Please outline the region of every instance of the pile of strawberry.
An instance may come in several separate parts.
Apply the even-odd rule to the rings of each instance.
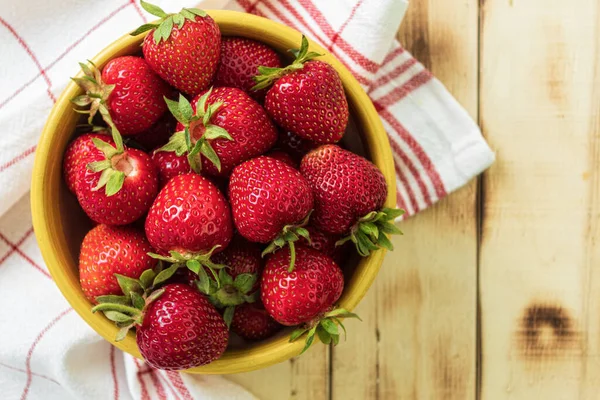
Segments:
[[[141,26],[133,35],[149,31],[142,45],[143,56],[124,56],[111,59],[100,72],[92,63],[81,65],[83,75],[74,79],[86,92],[72,100],[78,112],[89,114],[86,131],[71,142],[64,156],[64,180],[89,218],[97,224],[83,239],[79,260],[80,286],[89,301],[119,327],[118,341],[134,327],[140,352],[150,365],[167,370],[184,369],[211,363],[226,351],[230,330],[248,340],[262,340],[276,333],[283,326],[295,326],[290,341],[306,334],[306,350],[316,335],[322,342],[338,344],[340,319],[356,315],[335,306],[345,286],[341,265],[349,249],[343,244],[351,240],[362,257],[381,247],[393,249],[387,235],[399,232],[392,222],[402,210],[382,208],[388,192],[384,177],[373,163],[334,144],[343,137],[350,113],[340,78],[329,64],[317,60],[304,37],[291,65],[283,66],[279,54],[262,43],[238,37],[222,37],[216,22],[201,9],[185,9],[173,15],[143,1],[140,5],[161,20]]]

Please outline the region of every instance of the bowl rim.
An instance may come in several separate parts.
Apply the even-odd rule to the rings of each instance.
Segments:
[[[135,333],[130,333],[125,340],[117,343],[113,340],[117,327],[103,316],[91,313],[90,305],[79,288],[74,287],[62,265],[65,261],[60,255],[65,242],[57,233],[54,224],[59,221],[52,209],[57,207],[51,200],[56,200],[58,189],[52,190],[52,175],[58,173],[47,166],[51,157],[56,156],[53,144],[54,135],[64,113],[72,109],[70,99],[81,92],[75,82],[69,82],[56,102],[47,120],[38,143],[34,163],[31,186],[31,202],[33,225],[41,253],[56,284],[65,298],[76,311],[95,331],[121,350],[141,359],[135,340]],[[361,86],[344,65],[325,49],[309,39],[310,49],[324,55],[318,58],[332,65],[340,76],[350,105],[361,105],[353,107],[351,112],[362,132],[361,137],[372,161],[379,167],[385,178],[388,189],[388,195],[385,203],[386,207],[394,207],[396,202],[396,185],[393,159],[387,135],[373,104]],[[190,369],[183,372],[203,374],[225,374],[246,372],[266,367],[286,360],[298,355],[304,346],[303,339],[289,344],[287,337],[280,336],[243,349],[228,350],[221,358],[207,365]],[[297,47],[300,43],[301,33],[294,29],[268,19],[250,14],[225,10],[205,10],[219,25],[223,36],[240,36],[252,38],[276,47],[289,48]],[[380,268],[386,251],[382,249],[359,261],[356,271],[346,285],[343,294],[337,304],[351,311],[360,302],[373,282]],[[140,43],[146,35],[131,36],[126,34],[109,45],[91,59],[100,68],[117,53]],[[60,154],[60,168],[62,171],[62,154]]]

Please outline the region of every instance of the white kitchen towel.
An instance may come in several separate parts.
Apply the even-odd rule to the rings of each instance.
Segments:
[[[0,261],[0,291],[3,301],[0,313],[0,385],[3,399],[244,399],[253,397],[241,388],[220,377],[210,376],[199,377],[157,371],[114,348],[97,335],[73,312],[52,281],[42,259],[32,231],[29,207],[29,186],[36,143],[48,113],[70,77],[78,72],[77,62],[90,58],[109,43],[153,17],[145,13],[134,0],[0,0],[0,94]],[[413,215],[466,183],[492,163],[494,157],[476,125],[442,85],[394,39],[407,4],[401,0],[204,0],[202,8],[227,8],[261,15],[296,28],[326,47],[344,63],[370,94],[388,132],[396,164],[399,205]],[[154,2],[170,12],[198,4],[195,0],[163,0]]]

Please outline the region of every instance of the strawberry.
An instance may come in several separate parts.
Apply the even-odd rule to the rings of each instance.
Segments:
[[[289,131],[280,131],[277,142],[274,147],[285,152],[291,156],[296,163],[299,163],[303,156],[307,154],[311,150],[319,146],[314,143],[302,138],[293,133]]]
[[[310,152],[302,159],[300,171],[310,184],[315,197],[315,212],[311,223],[320,230],[333,234],[349,235],[337,243],[342,243],[351,240],[356,244],[359,254],[366,256],[382,246],[392,251],[393,247],[386,234],[402,233],[393,225],[393,220],[404,213],[400,209],[382,208],[387,197],[387,186],[383,175],[376,166],[365,158],[343,149],[336,145],[324,145]]]
[[[313,206],[313,195],[307,182],[297,170],[282,162],[270,157],[261,156],[245,162],[234,169],[229,182],[229,196],[235,225],[240,234],[250,241],[261,243],[272,243],[263,251],[263,255],[274,251],[279,248],[289,245],[294,256],[294,243],[301,237],[308,237],[308,232],[303,227],[307,222]]]
[[[152,267],[156,262],[147,253],[152,250],[142,231],[129,227],[113,227],[105,225],[98,225],[87,233],[82,242],[79,258],[79,272],[81,288],[86,297],[90,302],[95,303],[98,296],[123,294],[114,273],[129,277],[138,278],[144,270]]]
[[[184,284],[170,284],[163,287],[164,292],[146,309],[142,324],[137,329],[136,339],[141,354],[149,365],[164,370],[179,370],[191,368],[207,364],[219,358],[226,351],[229,335],[224,320],[204,295]]]
[[[277,139],[277,130],[261,106],[240,89],[222,87],[209,90],[194,98],[191,105],[182,95],[178,103],[167,100],[168,107],[179,122],[177,132],[172,137],[168,144],[162,147],[160,151],[174,151],[178,156],[186,153],[192,169],[197,172],[201,170],[207,175],[227,177],[235,166],[270,149]]]
[[[221,51],[220,64],[215,77],[214,85],[217,87],[233,87],[238,88],[246,92],[257,101],[263,101],[266,93],[266,89],[255,91],[251,90],[255,83],[253,79],[259,72],[257,67],[262,66],[274,68],[281,68],[281,61],[277,53],[265,44],[249,39],[237,37],[224,37],[221,42]]]
[[[239,276],[243,274],[254,275],[254,284],[249,287],[254,291],[258,289],[258,278],[262,270],[263,265],[260,246],[255,243],[249,242],[239,235],[235,235],[230,244],[225,250],[219,253],[214,256],[214,261],[227,266],[227,272],[234,281]]]
[[[93,63],[86,65],[80,62],[84,77],[72,78],[86,93],[72,99],[73,104],[83,107],[90,106],[88,122],[91,124],[93,118],[98,111],[108,124],[117,128],[122,135],[134,135],[151,128],[167,110],[163,97],[171,93],[170,87],[158,77],[143,58],[131,56],[116,57],[108,62],[101,73]]]
[[[331,257],[339,266],[344,259],[343,246],[336,246],[336,243],[343,237],[337,235],[326,233],[310,225],[306,227],[306,228],[310,236],[310,242],[304,238],[301,238],[301,243],[318,251],[330,257]]]
[[[247,303],[236,307],[231,324],[231,330],[243,338],[250,340],[262,340],[272,336],[283,327],[271,317],[260,302],[254,303]]]
[[[220,30],[215,21],[202,10],[194,8],[185,8],[176,14],[168,14],[158,7],[142,0],[140,4],[147,12],[160,18],[158,22],[143,25],[130,35],[136,35],[150,31],[144,40],[142,48],[145,59],[155,72],[169,84],[187,95],[194,96],[208,87],[216,72],[220,56],[221,40]]]
[[[279,323],[287,326],[306,325],[294,331],[290,340],[294,340],[308,330],[308,335],[305,350],[311,345],[316,332],[323,342],[328,343],[332,341],[336,344],[339,339],[337,327],[332,321],[340,317],[357,317],[343,309],[332,309],[341,295],[344,287],[344,281],[342,272],[338,265],[329,257],[311,248],[300,245],[296,250],[296,259],[294,268],[289,268],[291,256],[290,249],[286,248],[277,252],[269,257],[266,263],[261,280],[261,299],[266,309],[273,318]]]
[[[161,190],[149,210],[145,226],[146,235],[150,243],[162,256],[155,254],[154,257],[171,263],[184,263],[197,274],[204,271],[202,265],[214,269],[222,268],[209,259],[213,253],[218,253],[227,247],[233,235],[233,231],[230,208],[225,198],[212,182],[194,172],[173,177]]]
[[[76,194],[76,183],[79,176],[85,172],[85,167],[88,162],[88,160],[90,153],[95,152],[96,148],[91,139],[96,138],[111,144],[114,144],[110,136],[105,133],[107,132],[99,132],[97,133],[87,133],[78,137],[69,144],[64,154],[63,169],[64,178],[68,188],[72,193]]]
[[[287,152],[280,150],[273,150],[264,155],[278,160],[292,167],[297,169],[299,164],[295,161],[293,159]]]
[[[176,176],[191,172],[191,168],[187,159],[185,156],[177,156],[175,152],[155,151],[151,155],[152,160],[158,171],[159,177],[159,187],[162,188],[171,179]]]
[[[332,66],[322,61],[310,61],[321,54],[308,51],[308,41],[303,35],[301,49],[293,51],[296,58],[292,64],[284,68],[273,68],[263,67],[259,68],[260,75],[255,77],[256,84],[253,89],[263,89],[273,84],[267,93],[265,100],[265,108],[273,120],[284,129],[292,132],[305,139],[321,144],[338,142],[344,134],[348,122],[349,114],[348,105],[340,77]]]
[[[168,112],[162,115],[162,118],[149,129],[133,137],[134,140],[147,151],[153,150],[163,146],[168,142],[170,137],[175,131],[177,120]]]
[[[222,317],[204,295],[187,285],[178,283],[168,284],[159,289],[156,288],[167,280],[178,267],[174,266],[157,274],[148,269],[138,280],[121,280],[127,292],[125,296],[106,296],[99,298],[100,304],[92,308],[92,312],[103,311],[107,318],[115,322],[121,328],[116,338],[117,342],[123,339],[131,327],[137,327],[136,341],[141,354],[149,365],[155,368],[166,370],[182,370],[207,364],[219,358],[224,352],[228,344],[229,333]]]
[[[152,203],[158,191],[158,173],[150,157],[145,153],[139,150],[124,147],[120,136],[117,131],[113,129],[114,146],[96,138],[92,139],[97,148],[90,152],[87,168],[77,181],[77,197],[81,207],[94,222],[111,225],[128,225],[144,215]]]

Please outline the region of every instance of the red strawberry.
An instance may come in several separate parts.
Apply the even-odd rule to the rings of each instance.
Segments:
[[[134,136],[133,139],[145,149],[149,151],[160,147],[164,145],[168,142],[170,137],[175,131],[176,124],[177,122],[171,113],[166,113],[162,115],[164,116],[148,130],[139,134]]]
[[[116,147],[94,138],[95,145],[100,148],[90,152],[88,160],[89,164],[84,174],[81,174],[77,182],[77,197],[81,206],[88,216],[95,222],[111,225],[128,225],[144,215],[152,203],[158,191],[158,173],[150,157],[145,153],[136,149],[125,148],[117,132],[114,137],[116,143]]]
[[[281,69],[259,68],[261,74],[254,78],[257,84],[253,89],[264,89],[274,82],[273,87],[269,89],[265,99],[265,108],[273,120],[284,129],[291,131],[303,138],[320,144],[338,142],[344,134],[348,122],[349,114],[348,106],[343,87],[340,77],[332,66],[321,61],[308,61],[320,54],[308,52],[308,40],[303,36],[300,50],[295,51],[296,59],[291,65]]]
[[[159,187],[162,188],[171,179],[176,176],[191,172],[191,169],[186,156],[177,156],[175,152],[158,151],[154,151],[151,157],[155,166],[156,166],[159,174]]]
[[[129,227],[112,227],[105,225],[98,225],[86,234],[82,243],[79,258],[79,274],[82,291],[91,303],[96,303],[96,296],[123,294],[114,273],[137,279],[143,271],[152,267],[157,262],[146,254],[152,250],[142,231]]]
[[[236,307],[231,326],[231,330],[243,338],[250,340],[262,340],[272,336],[283,327],[273,319],[264,308],[264,306],[258,301],[254,303],[247,303]]]
[[[289,266],[291,257],[290,250],[286,248],[270,256],[266,263],[261,280],[261,298],[266,310],[280,324],[290,326],[307,324],[293,333],[291,340],[297,339],[302,333],[309,331],[305,349],[309,347],[317,330],[324,331],[317,334],[322,341],[332,340],[337,344],[338,337],[337,328],[331,319],[337,317],[347,317],[356,316],[342,309],[333,310],[334,305],[341,295],[344,287],[344,281],[342,272],[338,265],[329,257],[311,248],[299,245],[296,251],[296,260],[294,269],[290,270]]]
[[[313,149],[319,146],[314,143],[302,138],[291,132],[287,131],[280,131],[275,147],[277,149],[279,149],[289,154],[293,158],[295,162],[299,163],[303,156]]]
[[[97,150],[91,139],[96,138],[114,145],[114,143],[109,135],[104,132],[100,132],[96,133],[87,133],[78,137],[69,144],[64,154],[63,169],[64,178],[68,188],[72,193],[76,193],[76,182],[79,176],[83,173],[85,173],[85,167],[89,161],[88,160],[90,153],[97,151]]]
[[[177,133],[173,135],[169,143],[161,149],[165,151],[174,151],[179,155],[187,153],[192,170],[214,176],[227,177],[235,166],[253,157],[263,154],[273,146],[277,139],[277,130],[261,106],[240,89],[221,87],[206,92],[193,99],[192,105],[181,95],[179,103],[167,101],[169,108],[180,122],[177,127]],[[190,136],[189,145],[186,136],[188,131]],[[201,163],[197,161],[201,156]]]
[[[339,266],[344,259],[343,246],[336,246],[336,243],[343,238],[339,235],[335,235],[324,232],[310,225],[306,227],[306,228],[310,236],[310,243],[304,238],[301,239],[301,243],[318,251],[332,258]]]
[[[102,72],[102,78],[104,82],[116,86],[106,100],[106,103],[113,121],[119,131],[124,135],[131,135],[146,131],[152,127],[167,110],[163,97],[171,94],[171,89],[168,84],[158,77],[143,58],[131,56],[116,57],[108,62]]]
[[[101,73],[90,61],[90,65],[80,64],[85,77],[78,77],[73,79],[86,93],[76,97],[71,101],[76,105],[84,107],[90,106],[88,122],[91,124],[94,116],[98,111],[111,128],[114,124],[122,135],[134,135],[149,129],[157,122],[167,109],[163,96],[168,96],[171,92],[171,88],[157,76],[143,58],[131,56],[116,57],[108,62]]]
[[[192,268],[197,274],[201,264],[211,267],[215,265],[210,261],[211,254],[221,252],[228,246],[233,234],[230,208],[223,194],[207,179],[195,173],[189,173],[173,177],[159,193],[149,211],[146,221],[145,229],[148,240],[161,254],[171,253],[171,257],[162,257],[168,262],[186,262],[191,260],[195,261]]]
[[[341,242],[351,239],[356,244],[360,254],[365,256],[382,246],[391,250],[393,247],[385,234],[400,233],[393,223],[393,219],[403,214],[402,210],[382,208],[387,197],[387,187],[384,176],[374,164],[362,157],[343,149],[336,145],[324,145],[306,155],[301,162],[301,172],[309,182],[315,197],[315,211],[311,224],[325,232],[336,234],[351,234]]]
[[[297,169],[298,167],[298,163],[293,160],[291,156],[287,153],[283,151],[279,150],[273,150],[266,154],[266,156],[276,159],[292,167]]]
[[[227,266],[227,272],[233,280],[242,274],[248,274],[255,275],[256,279],[255,285],[250,287],[253,291],[258,289],[258,277],[262,271],[263,261],[261,255],[261,249],[259,245],[249,242],[239,235],[235,235],[229,246],[224,251],[217,254],[213,258],[216,263],[222,264]]]
[[[159,23],[144,24],[131,35],[136,35],[150,30],[143,43],[143,53],[146,60],[156,73],[174,87],[192,97],[208,87],[216,72],[220,56],[221,40],[220,30],[215,21],[202,10],[191,8],[183,9],[179,14],[167,14],[157,6],[141,1],[141,6],[150,13],[160,18]]]
[[[296,250],[296,263],[293,271],[289,272],[290,250],[286,249],[277,252],[268,258],[261,280],[261,298],[266,308],[276,321],[287,326],[293,326],[308,322],[330,310],[333,305],[339,298],[343,290],[344,284],[342,271],[332,259],[313,249],[303,246],[298,246]]]
[[[220,65],[215,78],[214,85],[218,87],[222,86],[238,88],[246,92],[252,97],[258,101],[262,101],[266,93],[266,89],[255,91],[251,90],[255,83],[253,79],[259,72],[257,67],[261,66],[281,68],[281,61],[277,53],[265,44],[250,39],[235,37],[222,38],[221,45],[221,50]]]
[[[224,320],[204,295],[184,284],[169,284],[163,287],[164,292],[145,309],[142,325],[137,328],[136,340],[141,354],[149,365],[155,368],[166,370],[179,370],[191,368],[207,364],[219,358],[224,352],[227,346],[229,335]]]
[[[307,221],[313,206],[313,195],[306,181],[297,170],[282,162],[273,158],[262,156],[245,162],[234,169],[229,182],[229,194],[235,225],[241,235],[252,242],[266,243],[273,241],[262,254],[274,251],[278,247],[282,247],[288,244],[292,247],[293,255],[293,242],[298,240],[300,236],[308,237],[308,233],[303,227]]]

